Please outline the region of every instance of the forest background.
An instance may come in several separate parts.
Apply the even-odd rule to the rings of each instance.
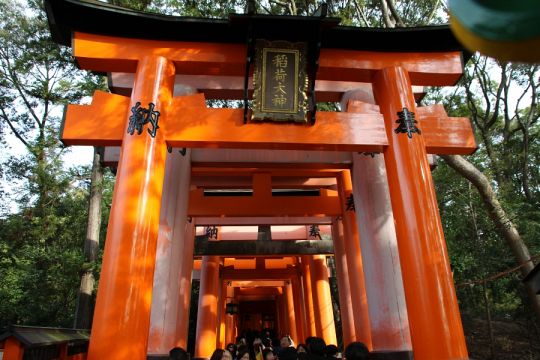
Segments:
[[[91,316],[93,296],[84,300],[84,291],[95,296],[115,175],[110,170],[99,168],[99,148],[94,153],[94,165],[76,166],[58,139],[63,104],[85,102],[95,89],[105,89],[107,83],[103,77],[76,69],[69,49],[60,47],[52,42],[40,0],[18,1],[0,0],[0,120],[0,141],[3,149],[0,160],[0,334],[11,324],[70,327],[87,325]],[[428,88],[423,104],[443,103],[450,116],[463,116],[471,119],[479,147],[475,154],[466,158],[458,156],[442,156],[433,174],[460,306],[471,358],[540,359],[540,299],[524,286],[522,279],[540,257],[540,110],[537,103],[540,99],[538,65],[503,63],[474,53],[458,86],[448,89]],[[397,27],[435,25],[449,22],[445,0],[345,0],[328,2],[328,16],[340,17],[343,25],[371,27]],[[245,12],[246,1],[176,0],[108,0],[110,4],[141,11],[187,16],[226,17],[231,12]],[[250,2],[258,13],[305,15],[313,14],[319,5],[316,1],[267,0]],[[94,198],[93,210],[95,234],[87,233],[90,195]]]

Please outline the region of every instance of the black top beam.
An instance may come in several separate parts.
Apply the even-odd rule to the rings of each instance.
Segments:
[[[253,36],[270,40],[305,41],[307,36],[314,33],[314,28],[322,26],[321,43],[322,48],[393,52],[430,52],[465,51],[455,38],[448,26],[436,26],[412,28],[366,28],[343,26],[338,26],[339,18],[322,18],[315,16],[281,16],[249,14],[243,15],[233,14],[227,19],[212,19],[159,15],[134,11],[92,0],[44,0],[51,32],[55,41],[60,44],[70,46],[72,32],[77,31],[112,36],[158,40],[245,44],[249,23],[255,24]]]

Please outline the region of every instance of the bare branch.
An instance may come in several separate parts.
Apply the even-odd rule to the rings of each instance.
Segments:
[[[391,13],[391,14],[395,21],[395,25],[396,25],[399,27],[405,27],[405,25],[402,20],[400,16],[396,10],[395,5],[393,0],[386,0],[386,2]]]
[[[366,16],[365,12],[363,11],[361,7],[358,3],[358,0],[354,0],[354,3],[356,11],[364,23],[365,26],[370,27],[371,27],[371,23],[370,22]]]
[[[14,126],[12,122],[11,122],[7,113],[6,113],[4,108],[2,107],[0,110],[2,112],[1,116],[6,122],[15,136],[16,136],[27,149],[27,150],[33,154],[33,150],[29,143],[25,140],[19,132]]]
[[[386,26],[386,27],[391,28],[395,27],[395,25],[392,21],[390,17],[389,11],[387,7],[387,4],[385,0],[380,0],[381,8],[383,16],[383,20]]]

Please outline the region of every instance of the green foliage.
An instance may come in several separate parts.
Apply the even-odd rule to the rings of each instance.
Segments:
[[[9,136],[23,146],[27,153],[3,158],[1,169],[2,182],[11,184],[10,196],[2,196],[0,219],[0,326],[0,332],[10,324],[71,326],[79,280],[79,271],[83,263],[83,246],[86,230],[89,168],[67,169],[61,158],[66,151],[57,139],[63,105],[76,102],[101,85],[101,78],[77,70],[73,64],[69,49],[59,47],[52,42],[40,3],[30,0],[25,8],[17,2],[0,2],[0,10],[3,15],[0,21],[0,136],[3,142]],[[14,204],[18,212],[11,213]]]
[[[540,96],[536,81],[539,73],[537,66],[501,64],[483,57],[473,56],[459,85],[452,94],[438,89],[430,93],[426,101],[443,103],[450,116],[465,116],[471,118],[479,146],[478,152],[467,158],[490,179],[498,199],[518,229],[532,256],[540,253],[540,221],[539,212],[540,196],[539,175],[540,133],[539,114],[536,104]],[[482,315],[485,310],[482,284],[479,280],[504,272],[516,266],[516,261],[508,245],[492,222],[477,191],[465,180],[441,162],[434,174],[442,220],[458,290],[458,298],[464,312]],[[530,318],[530,312],[518,272],[513,272],[487,282],[487,287],[494,317],[502,318]]]

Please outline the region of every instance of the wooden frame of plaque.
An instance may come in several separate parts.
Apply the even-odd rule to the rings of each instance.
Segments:
[[[253,97],[252,120],[261,121],[265,120],[274,121],[283,121],[308,122],[308,85],[309,81],[306,69],[307,64],[306,60],[307,44],[302,42],[294,43],[283,41],[268,41],[258,39],[256,43],[255,52],[255,67],[253,79],[254,89]]]

